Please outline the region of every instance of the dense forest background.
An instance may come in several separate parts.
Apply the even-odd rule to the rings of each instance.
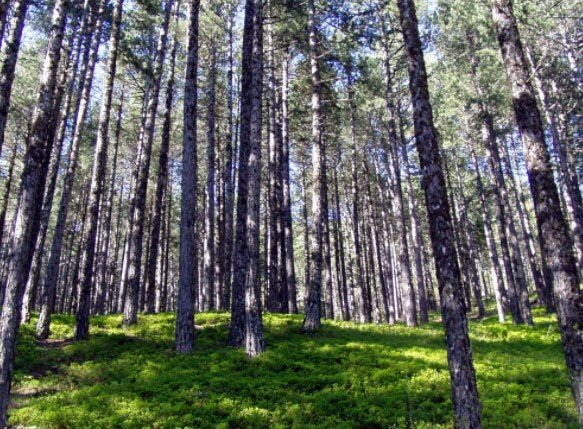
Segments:
[[[86,0],[0,1],[0,238],[1,250],[0,427],[5,427],[19,328],[33,318],[38,342],[49,339],[53,314],[75,314],[74,340],[88,340],[91,317],[123,313],[123,327],[135,325],[143,314],[176,313],[174,349],[179,353],[195,352],[195,312],[230,312],[227,343],[255,357],[265,352],[262,313],[304,314],[302,332],[319,332],[325,319],[415,327],[428,323],[438,310],[445,330],[455,424],[459,427],[480,427],[482,422],[466,315],[481,319],[493,314],[500,323],[534,325],[533,312],[556,314],[577,411],[583,417],[583,300],[580,283],[583,267],[583,202],[579,180],[583,172],[582,4],[579,0],[399,1],[195,0]]]

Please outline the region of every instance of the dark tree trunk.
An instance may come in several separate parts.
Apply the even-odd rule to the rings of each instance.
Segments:
[[[333,290],[332,277],[331,253],[330,240],[329,209],[328,202],[327,169],[325,159],[323,162],[324,168],[322,184],[322,191],[324,198],[322,208],[324,213],[323,222],[323,233],[322,240],[324,256],[323,254],[324,284],[326,293],[324,302],[325,316],[330,319],[334,318]],[[366,297],[370,298],[370,290]],[[370,299],[368,299],[369,308],[370,310]]]
[[[469,269],[470,282],[478,310],[478,317],[481,318],[485,317],[485,309],[480,288],[480,282],[478,276],[478,269],[475,258],[474,252],[478,247],[471,230],[471,225],[467,214],[469,209],[464,190],[464,185],[462,181],[459,166],[456,161],[455,168],[458,185],[460,220],[462,228],[461,234],[463,236],[466,254],[465,264]]]
[[[232,313],[228,342],[235,347],[245,346],[246,353],[250,356],[260,355],[265,349],[262,321],[259,264],[261,151],[261,124],[263,57],[262,34],[262,0],[247,0],[245,6],[244,30],[243,35],[240,136],[239,159],[238,192],[237,197],[235,262],[233,288]]]
[[[83,232],[85,242],[83,250],[83,267],[81,277],[78,308],[76,314],[76,322],[74,336],[76,340],[85,340],[89,338],[90,293],[92,285],[96,246],[98,221],[100,209],[100,204],[103,192],[109,139],[109,127],[114,86],[121,35],[121,23],[123,8],[123,0],[117,0],[115,4],[111,32],[109,42],[109,53],[98,124],[97,136],[94,151],[92,171],[87,209],[87,223]]]
[[[381,209],[381,216],[383,232],[382,241],[384,250],[383,255],[385,263],[384,270],[386,277],[386,298],[384,295],[385,315],[386,321],[391,325],[395,325],[395,309],[393,292],[395,288],[393,276],[393,268],[390,229],[390,222],[388,216],[388,208],[385,196],[386,190],[383,185],[382,178],[380,174],[380,170],[376,158],[372,157],[374,162],[377,190],[379,197],[379,201]]]
[[[407,238],[408,233],[405,217],[404,203],[401,182],[401,176],[398,153],[397,149],[400,144],[397,132],[396,123],[396,118],[397,114],[392,87],[393,74],[389,64],[388,51],[385,51],[384,69],[385,75],[385,99],[388,116],[388,123],[389,143],[385,142],[381,150],[384,150],[383,158],[390,176],[391,191],[395,213],[395,220],[396,228],[399,239],[399,263],[402,283],[404,304],[404,315],[407,326],[413,326],[417,325],[416,305],[415,295],[411,277],[411,271]]]
[[[147,191],[156,118],[162,75],[162,70],[165,59],[169,24],[174,0],[167,0],[165,7],[163,22],[160,28],[154,67],[152,73],[152,79],[151,92],[146,111],[146,120],[143,128],[144,134],[140,141],[142,146],[139,158],[139,168],[133,206],[133,225],[130,236],[129,268],[125,301],[123,323],[125,327],[136,324],[139,305],[139,295],[141,283],[141,267],[143,248],[143,243],[146,215]]]
[[[36,331],[40,339],[48,339],[52,310],[49,305],[55,293],[55,289],[59,279],[59,262],[61,258],[62,248],[73,191],[75,177],[78,165],[80,146],[89,104],[96,61],[99,47],[105,2],[101,2],[98,16],[95,22],[91,23],[88,8],[85,12],[86,19],[82,25],[82,34],[84,38],[82,46],[83,50],[82,61],[79,77],[79,92],[75,104],[71,146],[68,156],[66,172],[63,181],[60,202],[44,280],[41,289],[41,306]],[[96,31],[95,35],[91,34],[94,29]]]
[[[419,220],[416,197],[415,197],[409,169],[410,169],[407,145],[403,137],[401,137],[401,149],[405,179],[409,201],[408,202],[408,210],[411,221],[411,237],[413,242],[414,260],[417,286],[419,307],[419,314],[421,323],[425,323],[429,322],[428,313],[427,298],[423,270],[422,247],[421,237],[422,233]]]
[[[356,287],[361,290],[360,312],[364,322],[371,323],[371,314],[366,309],[370,307],[366,301],[366,288],[363,277],[363,269],[361,261],[361,240],[359,227],[360,223],[359,208],[359,194],[357,162],[356,116],[355,116],[354,93],[352,79],[352,69],[350,63],[347,67],[347,73],[350,116],[351,150],[351,176],[352,218],[352,238],[354,246],[356,268],[355,277]]]
[[[505,319],[504,308],[507,301],[506,289],[504,287],[503,276],[497,249],[494,237],[490,214],[480,170],[474,150],[471,136],[468,131],[467,137],[470,142],[470,149],[475,171],[477,192],[479,197],[485,236],[490,260],[492,287],[494,288],[497,307],[498,318],[500,323],[505,323]]]
[[[289,312],[294,314],[298,313],[296,283],[292,220],[291,203],[290,166],[289,118],[288,107],[289,75],[289,70],[290,62],[289,53],[285,52],[285,57],[282,63],[282,87],[281,91],[282,127],[282,154],[281,165],[283,189],[282,213],[284,229],[285,263],[285,268],[287,289],[288,305]]]
[[[561,210],[558,191],[554,181],[550,158],[545,142],[542,124],[520,39],[518,29],[510,0],[493,0],[493,16],[498,35],[498,39],[510,85],[517,124],[520,132],[535,211],[543,256],[549,263],[552,274],[552,280],[559,326],[564,347],[567,365],[571,376],[572,390],[579,416],[580,422],[583,426],[583,303],[572,240],[564,215]]]
[[[335,253],[335,259],[336,269],[338,273],[338,294],[343,320],[350,320],[350,314],[348,302],[347,277],[346,272],[345,256],[340,207],[337,172],[337,168],[335,168],[333,177],[334,185],[334,191],[335,213],[334,219]]]
[[[219,306],[221,310],[228,310],[230,305],[231,297],[231,285],[233,261],[233,218],[234,204],[233,159],[234,155],[233,146],[233,121],[234,111],[233,56],[234,32],[233,32],[235,9],[232,9],[229,16],[228,39],[227,103],[228,116],[227,121],[227,132],[225,137],[224,170],[224,175],[223,179],[224,187],[224,212],[222,216],[223,220],[224,236],[223,269],[221,291],[222,289],[221,300]]]
[[[313,332],[321,327],[321,296],[323,259],[322,248],[324,221],[323,201],[324,197],[323,181],[324,175],[325,149],[322,132],[322,85],[320,75],[318,37],[318,32],[316,22],[316,12],[314,0],[307,0],[308,12],[309,54],[311,69],[312,91],[312,134],[311,138],[312,146],[312,211],[310,255],[310,282],[307,288],[307,297],[304,322],[302,329],[306,332]]]
[[[8,246],[8,254],[5,261],[7,272],[4,300],[0,322],[0,427],[6,427],[10,391],[17,339],[20,323],[22,300],[33,256],[34,246],[39,230],[42,205],[37,203],[43,199],[45,183],[52,147],[46,144],[51,141],[48,137],[51,120],[55,90],[57,83],[61,49],[66,22],[67,0],[58,0],[53,7],[50,33],[37,102],[31,121],[31,130],[24,160],[24,166],[21,176],[19,198],[15,214],[11,240]]]
[[[4,235],[4,232],[6,228],[6,216],[11,193],[12,191],[12,186],[15,163],[16,163],[16,157],[18,152],[17,145],[15,145],[10,156],[8,163],[8,169],[6,178],[4,184],[4,191],[2,197],[2,201],[0,207],[0,248],[2,247]],[[3,293],[1,298],[0,296],[0,306],[3,301]]]
[[[201,307],[202,311],[207,311],[215,309],[215,204],[215,157],[215,116],[217,68],[217,49],[214,45],[215,41],[211,40],[211,54],[209,76],[207,123],[208,128],[207,133],[207,161],[205,225],[204,231],[203,264],[202,300]]]
[[[16,65],[20,48],[21,41],[26,15],[30,4],[30,0],[16,0],[13,5],[13,11],[10,26],[10,32],[6,41],[6,46],[2,63],[0,70],[0,154],[1,154],[5,136],[6,126],[9,110]]]
[[[194,292],[198,277],[196,261],[197,257],[197,242],[195,234],[195,228],[197,217],[197,209],[196,205],[198,180],[197,149],[197,85],[199,22],[200,0],[190,0],[188,15],[188,34],[187,39],[183,125],[184,129],[182,155],[181,209],[180,230],[179,276],[178,283],[177,310],[175,340],[175,350],[180,353],[190,353],[194,347],[195,338],[194,323]]]
[[[114,151],[113,158],[111,162],[111,168],[108,193],[105,203],[103,224],[102,228],[103,236],[97,261],[96,277],[97,287],[96,286],[95,310],[97,314],[105,314],[107,306],[106,300],[111,302],[112,298],[111,290],[108,286],[107,277],[107,269],[112,229],[112,217],[115,193],[115,184],[117,177],[117,166],[121,129],[121,124],[123,113],[124,95],[122,92],[119,103],[115,128]]]
[[[409,86],[412,98],[416,141],[423,177],[422,182],[425,193],[427,211],[440,295],[442,317],[446,335],[447,350],[452,389],[452,397],[456,426],[460,428],[481,428],[481,415],[466,316],[463,308],[460,272],[456,257],[450,212],[444,178],[441,166],[440,154],[430,101],[425,65],[414,4],[412,0],[398,0],[401,26],[408,56]]]
[[[277,107],[274,42],[273,27],[273,7],[272,2],[268,0],[267,4],[270,17],[267,23],[267,62],[268,125],[268,202],[266,215],[268,220],[266,232],[266,243],[267,247],[266,262],[267,310],[271,312],[281,312],[282,303],[280,299],[282,286],[278,272],[278,265],[282,262],[278,259],[280,244],[278,232],[278,225],[280,218],[279,184],[278,180],[279,158],[278,153],[281,140],[280,124],[277,119]]]
[[[169,72],[166,93],[164,122],[163,124],[158,164],[158,172],[155,195],[155,200],[154,215],[152,221],[152,225],[147,277],[148,283],[146,291],[146,312],[152,312],[156,311],[155,307],[156,289],[156,271],[160,241],[160,234],[162,219],[163,200],[168,184],[168,155],[170,144],[170,136],[172,120],[172,110],[174,95],[175,59],[178,45],[174,38],[170,55]]]

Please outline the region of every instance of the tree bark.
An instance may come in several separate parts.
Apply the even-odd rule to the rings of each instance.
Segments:
[[[97,261],[96,279],[97,285],[96,289],[95,310],[96,314],[105,314],[107,306],[106,300],[111,302],[112,298],[111,290],[108,286],[107,277],[107,269],[112,230],[112,217],[115,193],[115,183],[117,179],[117,166],[121,129],[121,123],[123,114],[124,102],[124,96],[123,91],[120,97],[115,128],[114,145],[114,151],[113,158],[111,162],[111,170],[110,174],[108,194],[105,200],[103,227],[102,225],[103,236]]]
[[[7,275],[2,313],[0,320],[0,427],[7,427],[9,397],[16,349],[16,344],[20,323],[22,300],[33,256],[34,246],[39,230],[42,205],[37,202],[42,201],[50,156],[53,148],[47,145],[49,129],[57,79],[63,39],[66,22],[67,0],[57,0],[53,7],[50,33],[47,51],[44,62],[37,102],[31,121],[31,131],[24,159],[24,166],[21,176],[19,198],[15,214],[11,241],[8,246],[8,254],[6,259]]]
[[[355,279],[356,287],[361,290],[360,313],[365,323],[371,323],[371,313],[366,309],[370,308],[366,300],[366,287],[363,277],[363,268],[361,260],[362,249],[360,232],[359,227],[360,223],[359,206],[360,199],[359,194],[357,163],[357,147],[355,110],[352,69],[350,62],[346,67],[346,71],[348,83],[348,92],[350,116],[351,154],[351,173],[352,229],[351,229],[355,255]]]
[[[112,28],[109,40],[109,51],[102,99],[100,108],[96,141],[94,152],[91,180],[89,190],[89,198],[87,206],[87,221],[83,233],[85,241],[83,251],[84,258],[80,284],[79,301],[77,310],[74,336],[75,340],[85,340],[89,338],[90,293],[92,285],[96,246],[98,221],[99,217],[101,199],[103,192],[109,140],[109,128],[114,85],[121,34],[121,22],[123,10],[123,0],[116,0],[113,15]]]
[[[139,159],[139,170],[136,185],[133,208],[133,226],[130,237],[129,269],[124,309],[123,325],[128,326],[136,324],[139,305],[139,294],[141,283],[141,267],[143,248],[143,243],[146,215],[147,192],[152,150],[162,74],[162,70],[166,53],[169,23],[174,0],[167,0],[165,7],[163,21],[160,29],[152,78],[151,92],[147,108],[143,139],[139,139],[142,146]]]
[[[196,205],[198,180],[197,149],[197,105],[199,16],[200,0],[189,0],[188,29],[186,55],[185,90],[184,96],[182,166],[181,201],[179,271],[175,339],[175,348],[178,353],[190,353],[194,347],[195,338],[194,323],[194,292],[198,277],[196,261],[197,257],[197,243],[195,235],[195,228],[197,217],[197,209]]]
[[[284,229],[285,263],[286,281],[287,285],[288,307],[290,313],[295,314],[298,312],[294,251],[293,240],[293,227],[291,207],[290,161],[289,120],[289,101],[288,103],[290,54],[286,52],[282,64],[282,86],[281,90],[282,120],[282,155],[281,166],[283,177],[283,193],[282,208]]]
[[[55,293],[55,288],[58,283],[59,268],[64,238],[77,168],[82,137],[89,105],[96,61],[99,47],[105,2],[101,1],[96,21],[91,22],[92,18],[89,11],[90,4],[88,4],[81,30],[84,37],[81,68],[79,75],[79,92],[75,102],[74,115],[74,120],[70,150],[68,155],[66,172],[63,181],[60,202],[44,280],[41,289],[41,306],[36,331],[40,339],[46,339],[49,335],[52,309],[50,304]]]
[[[477,192],[479,197],[485,236],[490,260],[492,285],[494,289],[497,307],[498,318],[500,323],[505,323],[505,315],[504,310],[507,299],[506,290],[504,286],[502,271],[493,232],[486,196],[478,162],[475,154],[471,137],[468,132],[467,138],[470,142],[470,150],[475,170]]]
[[[401,26],[408,56],[409,86],[412,98],[415,135],[423,177],[422,183],[425,193],[427,211],[440,293],[442,320],[445,327],[448,359],[452,389],[452,399],[456,426],[460,428],[481,428],[481,415],[466,316],[463,308],[460,272],[456,257],[450,210],[441,163],[436,131],[433,124],[433,115],[429,95],[427,77],[414,3],[410,0],[398,0]]]
[[[13,11],[10,26],[10,30],[4,51],[4,56],[0,70],[0,154],[1,154],[5,137],[6,127],[9,110],[15,72],[21,41],[26,15],[30,4],[30,0],[15,0],[13,7]]]
[[[583,424],[583,302],[572,241],[565,218],[560,208],[559,195],[553,177],[549,154],[545,144],[543,128],[519,34],[510,0],[493,0],[493,17],[513,99],[513,105],[524,151],[539,233],[542,243],[543,256],[549,263],[552,273],[552,279],[559,326],[567,363],[571,378],[572,390],[579,416],[580,423]]]
[[[215,199],[215,179],[216,175],[215,158],[215,109],[217,70],[216,47],[211,39],[211,54],[209,76],[207,123],[208,127],[207,134],[207,162],[206,195],[205,199],[206,205],[205,218],[203,257],[203,268],[202,297],[201,310],[208,311],[215,308]]]
[[[335,168],[333,177],[335,210],[334,222],[335,250],[335,259],[336,269],[339,274],[338,277],[338,292],[342,316],[342,320],[350,320],[350,312],[348,302],[347,277],[346,272],[345,256],[344,241],[342,231],[342,225],[340,207],[337,172],[337,168]]]
[[[316,13],[314,0],[307,0],[308,12],[309,54],[311,69],[312,95],[312,185],[311,228],[310,261],[310,283],[307,288],[307,297],[305,315],[302,330],[306,332],[312,332],[321,328],[321,297],[323,260],[322,247],[324,223],[323,201],[324,197],[323,182],[325,155],[325,148],[322,134],[322,85],[320,75],[318,39],[318,32],[316,22]]]
[[[237,198],[235,260],[231,322],[228,341],[234,347],[244,346],[247,354],[252,357],[261,354],[265,347],[263,332],[261,306],[259,248],[260,227],[261,125],[263,59],[262,28],[262,0],[247,0],[245,6],[242,55],[241,98],[238,191]]]
[[[164,203],[163,199],[168,185],[168,156],[170,144],[170,136],[172,121],[172,112],[174,96],[174,89],[175,61],[178,44],[175,38],[172,43],[166,93],[164,122],[162,130],[161,141],[158,164],[158,172],[155,195],[155,200],[154,215],[152,221],[151,238],[148,265],[148,274],[147,278],[148,282],[146,296],[146,312],[152,312],[156,311],[155,305],[156,289],[156,272],[160,242],[160,235],[162,220],[162,211]]]

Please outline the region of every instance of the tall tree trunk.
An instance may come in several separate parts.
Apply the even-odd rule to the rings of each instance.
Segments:
[[[194,289],[198,279],[196,262],[197,256],[197,243],[195,233],[195,228],[197,217],[197,209],[196,205],[198,181],[197,148],[197,123],[198,49],[200,0],[190,0],[188,15],[188,33],[187,40],[183,124],[184,128],[182,154],[181,208],[180,229],[179,276],[178,282],[177,312],[175,334],[175,350],[180,353],[188,353],[192,351],[195,342],[194,319]]]
[[[524,195],[522,192],[522,187],[518,180],[515,179],[510,160],[510,155],[506,143],[501,145],[502,153],[502,158],[504,162],[511,187],[513,189],[519,221],[520,221],[524,243],[535,288],[541,299],[541,304],[545,303],[548,299],[542,274],[537,264],[534,242],[530,225],[528,220],[524,203]]]
[[[233,294],[231,313],[231,322],[228,341],[234,347],[245,346],[246,353],[251,357],[262,353],[265,347],[263,336],[261,305],[259,252],[260,222],[261,128],[262,83],[263,67],[262,24],[262,0],[247,0],[245,6],[242,57],[241,115],[240,126],[239,165],[236,223],[236,239],[234,277],[232,290]]]
[[[395,288],[393,276],[393,268],[390,229],[390,223],[387,202],[385,196],[386,190],[383,183],[378,163],[375,157],[372,157],[374,163],[376,180],[376,186],[380,201],[382,226],[383,232],[382,240],[384,249],[383,258],[385,262],[384,267],[384,271],[386,274],[386,292],[385,303],[386,321],[391,325],[395,325],[395,309],[393,292]]]
[[[504,287],[504,282],[497,249],[494,239],[494,235],[487,201],[479,165],[475,154],[471,137],[468,130],[467,137],[470,142],[470,149],[473,163],[475,168],[477,192],[479,197],[485,236],[490,260],[492,285],[494,289],[497,307],[498,318],[500,323],[505,323],[505,319],[504,308],[507,301],[506,289]]]
[[[312,93],[312,134],[311,138],[312,146],[312,199],[311,214],[312,220],[311,224],[310,265],[310,283],[307,288],[307,297],[305,315],[302,329],[306,332],[313,332],[321,327],[321,298],[323,261],[322,246],[322,240],[324,224],[324,215],[323,206],[324,194],[323,183],[325,155],[325,148],[322,129],[322,85],[320,76],[318,31],[316,23],[316,12],[314,0],[307,0],[308,12],[309,54],[311,69]]]
[[[224,239],[224,256],[223,265],[224,269],[221,302],[219,306],[221,310],[228,310],[231,299],[231,283],[233,268],[233,221],[234,203],[233,160],[234,156],[233,145],[234,138],[233,131],[234,104],[233,59],[234,30],[233,32],[234,23],[235,7],[230,12],[228,30],[228,45],[227,98],[227,131],[225,139],[224,168],[224,211],[223,215]]]
[[[521,217],[524,221],[523,229],[527,237],[529,252],[533,257],[534,267],[538,268],[536,264],[537,260],[537,254],[540,254],[540,246],[536,247],[533,236],[530,218],[527,213],[525,192],[523,189],[520,179],[514,181],[516,182],[515,190],[519,208],[522,213]],[[548,313],[554,313],[556,310],[553,299],[550,281],[548,281],[550,275],[548,265],[544,259],[540,258],[542,268],[540,272],[535,275],[535,284],[541,303],[544,304]],[[516,149],[513,144],[512,148],[516,171],[518,171],[518,165]],[[537,275],[539,277],[538,284],[536,280]],[[536,242],[541,243],[540,240]]]
[[[562,188],[571,229],[573,235],[579,271],[579,275],[583,274],[583,204],[577,174],[570,175],[568,157],[568,142],[562,140],[559,130],[559,126],[556,122],[555,117],[548,103],[548,98],[540,73],[529,48],[527,46],[526,53],[532,67],[532,74],[541,105],[544,113],[547,124],[550,129],[551,140],[553,151],[557,154],[558,163],[557,167],[559,180]]]
[[[95,144],[87,210],[87,222],[83,232],[85,242],[83,252],[84,257],[77,312],[74,336],[76,340],[85,340],[89,338],[90,293],[93,279],[98,222],[100,210],[100,204],[103,191],[109,139],[109,128],[114,85],[121,34],[121,23],[123,8],[123,0],[116,0],[113,15],[112,28],[109,40],[109,53],[107,64],[105,81],[103,87],[103,93],[99,115],[97,135]]]
[[[12,189],[14,169],[16,162],[16,158],[18,151],[17,145],[15,144],[9,159],[8,164],[8,169],[6,178],[4,184],[4,191],[2,196],[2,200],[0,206],[0,247],[2,247],[4,235],[4,232],[6,228],[6,216],[8,209],[8,205]],[[0,299],[0,306],[3,301],[3,293]]]
[[[267,310],[273,312],[281,312],[281,284],[277,268],[279,263],[278,256],[280,243],[277,228],[280,212],[278,196],[278,184],[277,175],[279,166],[278,161],[279,142],[281,143],[280,125],[277,120],[277,107],[274,42],[273,27],[273,7],[272,2],[268,0],[267,4],[268,12],[270,16],[267,23],[267,75],[268,113],[268,202],[266,215],[268,220],[266,235],[266,242],[267,246],[266,261]]]
[[[143,241],[146,216],[147,191],[156,118],[162,75],[162,70],[165,59],[169,24],[174,0],[167,0],[165,7],[163,21],[160,29],[152,78],[151,93],[147,107],[143,139],[139,139],[142,146],[139,159],[139,170],[136,185],[133,208],[133,228],[131,229],[130,240],[129,269],[124,309],[123,326],[136,325],[139,300],[139,294],[141,283],[141,268],[143,248]]]
[[[67,0],[57,0],[53,7],[50,33],[37,102],[31,121],[31,130],[24,160],[24,166],[21,176],[19,198],[15,214],[11,241],[8,246],[8,254],[6,259],[7,275],[2,313],[0,320],[0,427],[6,427],[10,391],[17,339],[20,322],[22,301],[25,287],[27,282],[35,244],[39,230],[42,205],[37,202],[42,201],[50,156],[53,148],[47,145],[49,129],[57,80],[62,44],[66,22]]]
[[[291,207],[290,161],[289,122],[288,104],[289,81],[290,53],[286,51],[282,65],[282,86],[281,90],[282,128],[282,150],[281,169],[283,176],[283,189],[282,212],[284,228],[285,264],[288,304],[288,308],[290,313],[294,314],[298,312],[296,283],[295,264],[293,240],[293,227]]]
[[[310,278],[311,266],[309,254],[309,224],[308,207],[307,186],[306,179],[307,173],[306,168],[303,168],[302,173],[302,199],[304,203],[302,207],[303,229],[304,260],[304,287],[307,291],[308,286],[310,283]]]
[[[8,209],[9,200],[12,193],[14,169],[16,163],[16,159],[18,151],[17,145],[15,144],[10,157],[7,175],[4,185],[4,191],[0,208],[0,248],[3,252],[4,247],[3,238],[6,227],[6,216]],[[5,290],[6,283],[4,281],[0,281],[0,316],[3,302],[4,302]]]
[[[250,108],[249,132],[244,134],[242,127],[240,145],[249,144],[248,171],[248,192],[247,233],[249,262],[248,269],[248,275],[245,290],[245,349],[248,356],[255,356],[263,353],[265,346],[263,331],[259,270],[259,234],[260,212],[261,172],[261,146],[262,112],[263,53],[263,13],[261,0],[254,0],[252,18],[253,20],[250,51],[243,50],[243,55],[250,54],[249,62],[251,66],[249,79],[251,96],[251,104],[243,109]]]
[[[1,154],[5,137],[6,127],[9,110],[16,65],[20,48],[21,40],[26,16],[31,0],[15,0],[13,7],[13,11],[10,26],[10,30],[4,51],[4,55],[0,69],[0,154]]]
[[[201,307],[202,311],[208,311],[215,308],[215,304],[214,300],[215,296],[215,179],[216,175],[215,158],[215,109],[217,70],[216,47],[211,39],[211,54],[209,76],[207,123],[208,127],[207,134],[207,164],[205,225],[204,231],[203,264],[202,300]]]
[[[335,259],[336,269],[339,274],[338,279],[338,291],[339,299],[343,320],[350,320],[350,314],[348,300],[347,280],[345,258],[344,241],[342,233],[342,227],[340,207],[338,183],[337,168],[335,168],[333,177],[335,210],[334,222],[335,250]]]
[[[6,22],[8,17],[10,6],[10,1],[8,0],[2,0],[0,3],[0,50],[2,47],[2,43],[4,40],[4,35],[6,28]]]
[[[352,224],[352,239],[354,244],[355,260],[356,265],[355,274],[356,287],[361,290],[360,312],[365,323],[371,323],[371,314],[366,310],[370,307],[366,300],[366,288],[363,277],[363,269],[360,257],[362,253],[361,239],[359,227],[360,223],[359,206],[360,198],[359,193],[357,163],[357,148],[355,107],[354,98],[352,67],[350,63],[346,67],[346,71],[348,83],[348,91],[350,115],[351,153],[351,170]]]
[[[567,363],[571,375],[572,390],[579,416],[580,423],[583,424],[583,298],[581,291],[572,241],[565,218],[560,208],[559,196],[553,177],[549,154],[545,144],[542,124],[520,39],[519,33],[510,0],[493,0],[493,17],[513,99],[513,104],[524,151],[539,233],[542,243],[543,256],[549,263],[552,273],[552,280],[559,325]]]
[[[155,195],[155,200],[154,215],[152,221],[152,225],[148,267],[148,282],[146,296],[146,312],[152,312],[156,311],[155,307],[156,287],[156,271],[160,241],[160,233],[162,221],[162,209],[164,204],[163,200],[168,184],[168,156],[170,144],[170,136],[172,121],[172,109],[174,97],[174,89],[175,61],[178,44],[175,38],[173,39],[170,57],[169,70],[166,93],[164,122],[162,130],[161,141],[158,164],[158,172]]]
[[[74,39],[74,33],[69,40],[69,51],[67,56],[66,63],[61,69],[61,74],[54,98],[53,105],[53,110],[51,117],[50,130],[47,137],[47,146],[54,147],[54,141],[58,141],[57,147],[53,154],[47,179],[46,191],[43,199],[40,226],[40,230],[36,242],[35,251],[31,268],[23,301],[22,315],[22,319],[25,323],[29,322],[31,313],[35,306],[45,251],[45,246],[50,218],[64,143],[64,139],[58,135],[57,130],[62,130],[65,126],[67,118],[63,118],[63,122],[61,122],[62,113],[67,107],[61,109],[64,94],[67,86],[72,57],[72,47]]]
[[[109,290],[107,279],[107,264],[109,253],[112,229],[112,219],[113,205],[115,193],[115,184],[117,177],[117,164],[119,148],[124,102],[124,94],[122,93],[120,97],[115,128],[114,145],[114,151],[113,158],[111,162],[111,169],[109,181],[109,187],[105,201],[103,225],[102,229],[103,233],[102,243],[101,244],[97,261],[96,280],[97,284],[96,287],[95,310],[97,314],[104,314],[106,311],[106,297],[110,302],[112,298],[111,292],[107,297]]]
[[[494,182],[492,188],[496,220],[502,256],[502,263],[506,279],[507,295],[506,304],[510,311],[514,323],[519,324],[524,322],[518,301],[519,287],[515,278],[515,272],[513,268],[508,235],[506,228],[510,214],[505,210],[502,192],[506,189],[499,159],[499,152],[495,134],[493,118],[491,113],[483,101],[485,97],[484,90],[480,84],[477,72],[478,60],[475,54],[474,38],[472,32],[467,32],[466,39],[470,64],[470,76],[478,98],[479,113],[482,129],[483,143],[488,155],[488,166],[491,178]]]
[[[451,180],[450,163],[446,155],[443,159],[446,186],[448,190],[449,203],[452,213],[452,223],[454,235],[455,245],[457,252],[458,264],[466,266],[468,257],[467,256],[467,250],[463,244],[461,238],[461,223],[458,217],[459,210],[456,206],[456,202],[454,196],[455,192]],[[471,295],[469,281],[469,274],[465,270],[461,274],[461,279],[463,287],[463,294],[466,312],[470,312],[472,310],[471,305]]]
[[[422,247],[421,238],[422,232],[420,226],[416,200],[411,179],[407,145],[405,141],[401,138],[401,149],[406,186],[407,186],[407,193],[409,197],[408,208],[409,216],[411,220],[411,236],[413,243],[414,259],[417,285],[420,319],[421,323],[425,323],[429,322],[427,300],[423,271]]]
[[[327,176],[327,167],[324,159],[323,164],[324,168],[322,184],[323,202],[322,209],[324,213],[323,220],[323,233],[322,240],[323,247],[322,249],[324,253],[323,258],[324,281],[325,291],[326,291],[324,305],[326,318],[334,319],[333,291],[331,258],[330,235],[329,216]],[[367,296],[367,301],[369,305],[368,309],[370,313],[370,290]]]
[[[471,225],[468,216],[468,202],[466,197],[458,163],[454,161],[455,162],[456,176],[458,182],[458,186],[460,205],[460,218],[462,229],[461,233],[463,236],[465,248],[467,253],[466,258],[467,267],[469,267],[469,273],[470,281],[473,293],[476,300],[476,304],[478,308],[478,317],[482,318],[486,316],[485,309],[480,288],[480,282],[478,276],[478,268],[477,266],[474,252],[478,247],[471,230]]]
[[[81,68],[79,76],[79,93],[75,102],[72,140],[68,156],[67,167],[63,180],[60,202],[44,280],[41,289],[41,307],[37,323],[36,332],[40,339],[48,338],[50,327],[52,309],[50,305],[51,299],[54,295],[56,286],[58,282],[59,266],[64,238],[77,168],[84,127],[89,105],[96,61],[99,47],[105,2],[101,1],[96,21],[91,22],[93,18],[88,15],[90,10],[86,10],[87,21],[82,26],[84,36]],[[95,35],[91,34],[94,29],[96,31]]]
[[[382,150],[386,152],[383,156],[391,178],[390,182],[394,208],[397,233],[399,237],[399,263],[403,290],[404,306],[404,315],[407,326],[415,326],[417,322],[415,294],[413,288],[407,238],[407,225],[405,219],[405,214],[403,197],[401,183],[401,175],[397,148],[399,145],[399,139],[397,134],[396,119],[397,114],[392,87],[393,74],[389,63],[388,51],[385,44],[384,64],[385,80],[385,99],[388,115],[388,122],[389,142],[384,144]]]
[[[456,257],[450,212],[444,178],[441,166],[440,154],[429,96],[427,77],[413,0],[398,0],[401,26],[408,56],[409,86],[412,98],[415,135],[423,177],[423,182],[433,250],[440,294],[442,318],[446,333],[447,350],[452,389],[452,397],[456,426],[462,428],[481,428],[481,415],[466,316],[463,308],[460,272]]]

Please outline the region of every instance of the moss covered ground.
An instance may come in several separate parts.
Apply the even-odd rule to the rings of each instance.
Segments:
[[[438,321],[413,329],[402,326],[382,326],[326,321],[321,332],[311,336],[300,333],[302,317],[266,314],[264,319],[268,349],[262,357],[250,359],[241,351],[225,346],[229,315],[222,313],[196,314],[197,334],[196,352],[186,357],[173,353],[174,316],[170,314],[141,316],[137,326],[125,330],[121,328],[121,315],[94,317],[91,323],[91,339],[87,342],[71,343],[74,321],[71,316],[54,316],[52,341],[38,343],[33,336],[35,319],[22,327],[17,356],[10,417],[11,425],[48,428],[449,428],[453,426],[449,382],[442,326]],[[493,317],[471,322],[471,334],[485,428],[574,428],[578,426],[555,319],[537,310],[534,327],[502,325]]]

